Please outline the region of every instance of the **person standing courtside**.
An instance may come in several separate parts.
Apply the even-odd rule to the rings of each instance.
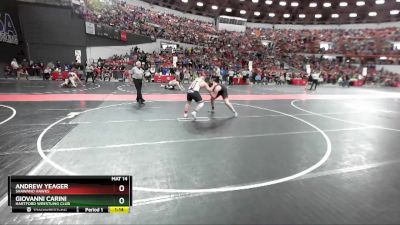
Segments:
[[[132,69],[132,76],[135,87],[137,91],[137,94],[136,101],[141,104],[144,104],[145,101],[142,96],[142,83],[144,71],[143,70],[141,67],[141,62],[139,61],[137,61],[135,65]]]
[[[310,75],[311,76],[311,80],[312,82],[311,86],[309,90],[313,90],[312,89],[314,85],[314,91],[315,91],[318,85],[320,73],[315,72]]]
[[[16,58],[12,58],[14,59],[12,60],[10,66],[11,64],[12,74],[14,77],[17,77],[17,72],[19,68],[18,62],[17,62]]]
[[[86,71],[86,76],[85,83],[86,85],[90,76],[92,78],[92,82],[95,83],[94,71],[94,67],[90,64],[88,66],[87,64],[85,69]]]

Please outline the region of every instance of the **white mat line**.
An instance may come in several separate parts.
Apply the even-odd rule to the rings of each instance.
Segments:
[[[328,176],[342,174],[354,172],[371,169],[389,165],[400,163],[400,160],[392,160],[388,161],[382,162],[367,164],[337,169],[322,171],[311,173],[297,179],[300,180],[314,178]]]
[[[29,176],[34,175],[36,175],[38,171],[42,168],[45,163],[46,165],[46,161],[45,160],[41,160],[27,175]],[[9,195],[5,195],[0,201],[0,207],[1,207],[7,202],[8,196]],[[46,156],[51,157],[54,153],[55,155],[55,151],[52,151]],[[61,141],[60,139],[54,146],[57,146]],[[71,132],[71,130],[67,132],[67,134]]]
[[[315,178],[344,174],[362,171],[381,167],[388,166],[400,163],[400,160],[393,160],[391,161],[381,162],[355,166],[343,168],[310,173],[298,178],[293,180],[294,181],[301,180],[305,180]],[[218,193],[198,193],[196,194],[177,194],[165,195],[154,197],[135,200],[132,201],[132,207],[144,206],[147,205],[163,203],[171,201],[190,198],[207,195],[214,194]],[[0,206],[7,202],[7,194],[0,202]],[[57,218],[63,217],[67,217],[71,215],[79,215],[77,214],[60,214]],[[41,217],[37,219],[39,220],[49,219],[47,218]]]
[[[323,171],[310,173],[298,178],[292,181],[300,180],[304,180],[328,176],[338,175],[356,172],[387,166],[400,163],[400,160],[394,160],[392,161],[380,162],[343,168]],[[171,201],[188,198],[200,196],[205,195],[214,194],[216,193],[201,193],[197,194],[185,194],[187,195],[178,194],[166,195],[152,198],[148,198],[144,199],[134,200],[132,206],[134,207],[161,203]]]
[[[10,106],[4,105],[0,105],[0,107],[3,107],[11,110],[12,112],[12,113],[9,117],[2,121],[0,121],[0,125],[1,125],[7,122],[13,118],[15,117],[16,113],[16,112],[15,108],[14,108]]]
[[[338,121],[350,124],[364,126],[372,126],[375,128],[393,131],[400,132],[400,129],[399,129],[384,127],[377,125],[368,124],[361,122],[346,120],[333,117],[310,111],[309,111],[298,106],[295,103],[299,101],[300,100],[293,100],[292,102],[291,100],[291,105],[295,108],[301,111],[315,115],[320,117]]]

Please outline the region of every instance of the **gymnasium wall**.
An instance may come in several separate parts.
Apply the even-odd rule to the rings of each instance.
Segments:
[[[27,54],[30,59],[34,61],[41,61],[46,62],[59,60],[63,63],[72,63],[75,59],[75,50],[80,50],[84,53],[86,49],[86,44],[85,29],[83,20],[76,15],[72,13],[71,9],[67,7],[62,7],[39,4],[24,3],[20,2],[18,6],[21,25],[23,31],[23,35],[27,45]],[[86,61],[86,55],[82,54],[82,62]]]
[[[63,63],[72,63],[75,59],[75,50],[81,50],[81,60],[83,63],[87,61],[86,50],[88,46],[103,46],[112,50],[113,46],[128,46],[132,45],[152,42],[150,37],[135,34],[127,33],[127,42],[104,37],[86,34],[85,21],[73,12],[69,6],[58,6],[43,4],[20,2],[18,6],[23,36],[27,47],[27,56],[30,60],[47,62],[59,60]]]

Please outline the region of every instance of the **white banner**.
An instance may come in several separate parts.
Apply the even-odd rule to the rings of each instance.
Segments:
[[[363,67],[362,71],[362,75],[365,76],[367,75],[367,67]]]
[[[177,56],[173,56],[173,67],[177,67],[178,57]]]
[[[75,58],[78,63],[81,63],[81,50],[75,50]]]
[[[86,33],[89,34],[95,35],[95,26],[94,24],[89,22],[85,22],[86,28]]]
[[[310,65],[306,65],[306,70],[307,74],[311,75],[309,74],[311,74],[311,69]]]
[[[248,65],[250,73],[252,71],[253,67],[253,62],[251,61],[249,61]]]
[[[72,4],[79,5],[81,5],[81,2],[78,0],[72,0],[72,2],[71,0]]]

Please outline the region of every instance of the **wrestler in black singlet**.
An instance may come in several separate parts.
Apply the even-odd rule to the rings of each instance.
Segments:
[[[214,91],[216,87],[219,86],[221,87],[221,89],[218,93],[216,97],[217,98],[220,96],[222,96],[223,100],[224,99],[228,97],[228,91],[226,86],[221,84],[219,84],[215,86],[214,89]]]

